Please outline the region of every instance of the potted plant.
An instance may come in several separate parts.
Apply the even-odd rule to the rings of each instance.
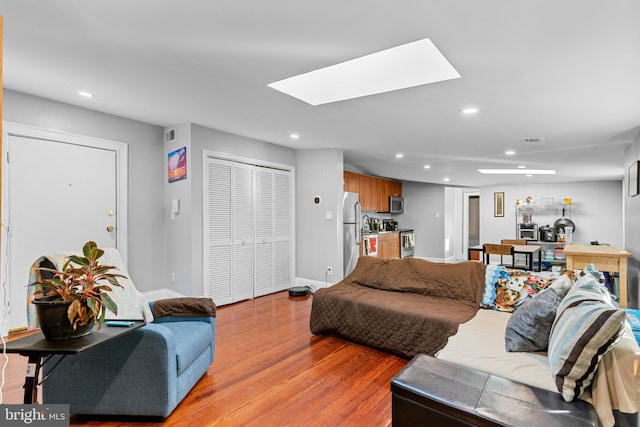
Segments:
[[[46,338],[56,340],[79,337],[90,333],[97,322],[99,330],[104,321],[107,310],[117,315],[117,305],[108,294],[112,290],[112,286],[123,287],[118,283],[118,279],[127,277],[110,271],[118,269],[114,266],[99,265],[99,260],[104,254],[104,250],[98,248],[95,242],[89,241],[83,247],[82,251],[84,256],[70,255],[65,262],[60,270],[47,267],[38,267],[41,274],[41,279],[29,285],[39,287],[34,293],[35,298],[32,302],[36,305],[36,311],[42,331]]]

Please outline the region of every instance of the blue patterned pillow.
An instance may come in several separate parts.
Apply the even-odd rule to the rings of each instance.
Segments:
[[[530,298],[548,285],[552,279],[542,277],[538,274],[523,270],[511,269],[496,265],[487,265],[485,275],[485,283],[480,307],[508,312],[512,312]]]

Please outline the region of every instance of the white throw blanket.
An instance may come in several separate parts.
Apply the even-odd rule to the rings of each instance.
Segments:
[[[474,318],[460,326],[457,333],[449,339],[447,344],[435,357],[503,377],[513,381],[559,393],[553,380],[546,353],[542,352],[506,352],[505,347],[505,332],[510,313],[480,309]],[[640,349],[628,324],[623,336],[613,349],[604,355],[598,366],[590,392],[586,392],[579,398],[593,404],[602,426],[611,427],[615,422],[612,410],[616,409],[625,413],[634,413],[640,411]]]

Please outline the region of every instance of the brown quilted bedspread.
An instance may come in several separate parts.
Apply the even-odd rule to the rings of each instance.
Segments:
[[[433,355],[446,345],[448,337],[456,333],[459,325],[471,319],[479,309],[484,281],[485,265],[475,262],[465,262],[454,264],[436,263],[414,258],[394,260],[383,260],[372,257],[361,257],[353,273],[339,283],[329,288],[317,290],[313,298],[310,322],[311,332],[317,335],[330,335],[399,355],[409,359],[420,353]]]

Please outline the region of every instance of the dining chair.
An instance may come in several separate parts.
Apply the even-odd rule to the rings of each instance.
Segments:
[[[527,254],[515,254],[513,259],[512,266],[520,268],[527,268]],[[522,239],[502,239],[501,242],[502,244],[519,245],[526,245],[528,240]]]
[[[506,255],[511,257],[511,267],[515,266],[514,265],[514,258],[513,245],[509,244],[489,244],[485,243],[483,246],[483,255],[485,264],[489,264],[491,255],[500,255],[500,265],[504,265],[503,257]]]
[[[527,244],[527,240],[521,239],[502,239],[501,242],[502,244],[519,245],[525,245]]]

